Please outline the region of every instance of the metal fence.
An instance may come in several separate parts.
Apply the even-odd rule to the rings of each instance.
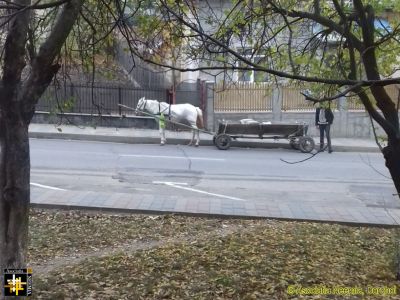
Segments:
[[[164,88],[135,88],[123,85],[101,84],[88,85],[80,84],[50,85],[40,99],[36,107],[36,111],[57,112],[63,112],[110,115],[130,115],[133,111],[121,108],[118,103],[135,108],[139,99],[143,97],[168,102],[168,90]],[[274,88],[278,91],[274,96],[281,98],[281,111],[311,111],[315,108],[311,102],[305,100],[300,88],[288,86],[275,87],[267,84],[253,83],[235,83],[229,86],[221,84],[215,85],[214,98],[214,111],[219,112],[265,112],[272,111]],[[201,106],[199,87],[194,85],[178,88],[176,92],[176,103],[191,103],[196,106]],[[346,98],[345,106],[349,110],[365,110],[357,96]],[[399,89],[394,85],[385,87],[392,100],[396,103],[399,95]]]
[[[282,94],[282,111],[311,111],[315,110],[315,107],[311,101],[306,101],[304,95],[301,94],[302,91],[304,91],[304,88],[302,89],[298,87],[286,86],[282,86],[281,90]]]
[[[299,87],[287,85],[276,86],[266,83],[236,82],[227,84],[222,83],[215,85],[214,96],[214,110],[218,112],[263,112],[272,111],[274,101],[272,97],[274,93],[278,101],[275,103],[281,103],[279,108],[283,111],[312,111],[316,108],[311,101],[306,101],[304,96],[300,93],[305,89]],[[349,110],[365,111],[365,108],[357,96],[346,97],[345,106]],[[397,103],[399,95],[399,89],[394,85],[385,86],[385,88],[392,100]]]
[[[49,86],[40,99],[36,107],[36,111],[82,113],[91,114],[114,115],[127,115],[132,114],[131,110],[122,108],[117,104],[121,104],[135,108],[139,99],[146,96],[146,99],[155,99],[161,101],[167,101],[167,89],[139,89],[126,86],[110,85],[94,85],[68,84],[59,86]]]
[[[214,111],[233,112],[272,111],[272,88],[270,84],[262,83],[240,82],[236,82],[228,84],[221,83],[216,85],[214,95]]]

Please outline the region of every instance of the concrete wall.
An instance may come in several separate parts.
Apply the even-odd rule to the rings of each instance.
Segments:
[[[70,113],[60,114],[52,114],[45,112],[36,112],[32,120],[32,123],[43,124],[61,124],[82,126],[105,127],[128,128],[156,129],[158,129],[158,125],[156,121],[151,117],[143,116],[125,116],[127,117],[119,116],[102,116],[86,114],[74,114]]]
[[[371,123],[367,113],[365,112],[350,112],[337,110],[333,112],[335,117],[331,130],[332,136],[337,137],[373,138],[373,133]],[[315,112],[282,112],[281,119],[274,118],[274,114],[271,112],[265,112],[263,113],[214,113],[213,129],[217,128],[218,120],[229,120],[236,121],[241,119],[250,118],[259,121],[270,121],[274,123],[294,123],[296,122],[309,124],[309,134],[313,136],[320,135],[315,126]],[[383,134],[382,130],[379,134]]]
[[[32,120],[32,123],[41,124],[57,124],[81,126],[96,127],[104,127],[127,128],[150,129],[154,129],[158,130],[158,122],[153,118],[149,116],[128,116],[106,115],[98,116],[100,115],[80,114],[69,113],[59,114],[51,114],[47,112],[36,112]],[[175,124],[167,123],[165,127],[169,130],[178,130],[182,131],[189,130],[187,127],[181,126]]]

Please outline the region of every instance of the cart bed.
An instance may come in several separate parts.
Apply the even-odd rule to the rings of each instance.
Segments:
[[[243,124],[236,122],[220,122],[218,128],[218,134],[226,134],[235,137],[251,135],[256,136],[261,138],[269,136],[278,136],[283,138],[303,136],[307,134],[308,126],[307,124],[290,124],[286,123],[269,124],[261,123]]]

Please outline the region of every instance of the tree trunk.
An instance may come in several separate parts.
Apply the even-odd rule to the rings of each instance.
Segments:
[[[0,108],[0,282],[3,283],[4,281],[4,276],[2,271],[4,264],[3,259],[4,247],[4,243],[3,238],[5,235],[5,227],[3,221],[5,218],[4,211],[1,206],[3,202],[4,204],[3,197],[3,193],[5,182],[5,156],[4,152],[5,148],[5,127],[3,114]]]
[[[35,106],[40,96],[48,86],[59,67],[54,62],[60,53],[61,49],[79,16],[84,0],[70,0],[64,4],[60,3],[62,8],[49,34],[40,47],[39,52],[31,63],[29,76],[21,86],[21,75],[26,62],[25,57],[28,27],[31,9],[21,9],[11,23],[4,47],[4,62],[2,84],[0,91],[0,278],[3,267],[16,268],[26,268],[26,263],[30,194],[30,164],[28,130],[29,123],[33,115]],[[31,0],[19,0],[14,3],[29,7]]]
[[[400,196],[400,140],[395,140],[397,141],[391,142],[389,140],[388,146],[387,146],[383,149],[383,153],[385,160],[385,164],[389,171],[397,191],[397,195]]]
[[[29,150],[28,125],[21,116],[18,109],[18,102],[13,102],[13,107],[4,111],[1,117],[2,133],[0,137],[1,141],[1,160],[0,164],[1,168],[0,191],[2,192],[0,198],[0,226],[1,268],[22,268],[26,267],[26,259],[28,235],[28,226],[30,195],[30,163]]]

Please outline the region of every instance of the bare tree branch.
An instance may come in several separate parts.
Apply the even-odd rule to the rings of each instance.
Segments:
[[[56,57],[59,53],[65,41],[77,19],[84,0],[71,0],[65,4],[50,34],[40,48],[37,55],[33,61],[31,73],[27,81],[24,86],[21,96],[24,101],[24,111],[27,116],[25,116],[29,119],[33,113],[35,104],[40,96],[47,87],[54,75],[59,69],[59,64],[53,64]]]
[[[357,84],[349,87],[343,91],[333,96],[327,97],[317,98],[305,92],[301,92],[302,95],[305,96],[305,99],[311,101],[315,103],[319,103],[329,101],[335,100],[341,97],[345,96],[349,93],[363,86],[361,85],[363,84],[359,83]]]

